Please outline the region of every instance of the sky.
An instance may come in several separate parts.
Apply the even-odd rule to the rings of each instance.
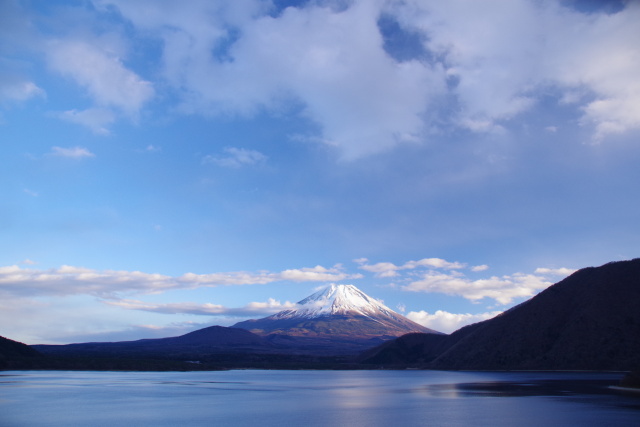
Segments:
[[[555,0],[306,0],[189,0],[0,0],[0,335],[30,344],[128,340],[179,335],[211,325],[228,325],[282,311],[327,284],[351,284],[418,323],[446,333],[510,309],[580,268],[637,257],[640,246],[640,25],[640,1]]]

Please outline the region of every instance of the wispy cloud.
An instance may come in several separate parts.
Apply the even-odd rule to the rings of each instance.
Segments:
[[[4,103],[8,101],[16,101],[21,102],[37,96],[44,96],[45,92],[33,83],[18,76],[7,75],[0,72],[0,103]],[[5,65],[1,58],[0,59],[0,65]]]
[[[455,331],[464,326],[486,320],[494,317],[502,313],[502,311],[496,311],[477,314],[472,314],[466,313],[462,314],[450,313],[442,310],[438,310],[433,313],[422,311],[411,311],[406,316],[411,320],[417,323],[434,330],[445,333],[450,333]]]
[[[530,274],[517,273],[498,277],[494,276],[487,279],[471,280],[459,274],[452,274],[430,271],[422,276],[422,278],[402,287],[405,291],[433,293],[441,293],[451,295],[461,296],[471,301],[477,301],[487,298],[493,299],[500,304],[505,305],[510,303],[517,298],[525,298],[533,296],[538,292],[554,284],[544,277]]]
[[[282,303],[270,297],[266,302],[252,302],[240,308],[231,308],[216,304],[208,303],[195,303],[191,302],[160,304],[127,299],[107,300],[103,301],[107,304],[131,310],[137,310],[168,314],[183,314],[217,316],[244,317],[257,316],[265,316],[276,313],[283,310],[294,308],[295,304],[288,301]]]
[[[432,268],[450,270],[456,270],[465,268],[466,264],[455,262],[451,262],[438,258],[426,258],[416,261],[409,261],[404,264],[399,266],[389,262],[381,262],[371,265],[366,263],[369,261],[365,258],[356,260],[356,262],[361,264],[359,268],[366,271],[373,272],[378,277],[394,277],[398,276],[400,270],[412,270],[418,268]]]
[[[68,148],[54,146],[51,151],[51,155],[75,159],[78,159],[95,157],[95,154],[90,151],[86,148],[77,146]]]
[[[203,163],[207,164],[216,164],[220,166],[232,168],[239,168],[245,166],[250,166],[266,162],[267,156],[255,150],[251,150],[242,148],[231,147],[224,148],[224,154],[215,156],[210,154],[203,159]]]
[[[478,302],[485,298],[492,299],[502,305],[510,304],[514,299],[530,297],[551,285],[557,280],[572,274],[575,270],[567,268],[537,268],[533,274],[517,273],[474,280],[467,277],[466,272],[481,273],[489,269],[488,265],[469,266],[465,263],[448,261],[440,258],[426,258],[416,261],[409,261],[399,265],[389,262],[380,262],[370,265],[368,259],[362,258],[353,261],[359,264],[359,269],[373,273],[375,277],[382,279],[394,279],[394,285],[405,291],[429,293],[438,293],[463,297],[473,302]]]
[[[576,271],[575,269],[563,268],[537,268],[535,271],[536,274],[556,276],[560,276],[564,277],[568,276],[572,274]]]
[[[57,344],[61,343],[94,342],[109,342],[138,340],[144,338],[163,338],[183,335],[192,331],[210,326],[212,325],[207,323],[187,322],[174,322],[163,326],[151,324],[136,324],[130,325],[121,329],[97,331],[93,330],[67,332],[58,330],[49,331],[47,338],[47,342]]]
[[[146,153],[147,152],[158,152],[162,151],[162,149],[161,147],[150,144],[145,148]]]
[[[49,41],[46,51],[49,64],[54,70],[73,79],[77,84],[85,88],[91,97],[101,106],[116,108],[132,116],[136,116],[143,105],[153,97],[154,91],[152,84],[142,79],[134,72],[126,68],[123,62],[123,50],[120,44],[116,43],[114,37],[94,39],[78,38],[55,39]]]
[[[123,294],[143,294],[158,293],[176,289],[191,289],[206,287],[252,285],[286,281],[299,282],[317,282],[336,281],[361,278],[361,274],[349,274],[336,267],[328,268],[317,266],[312,268],[290,269],[279,272],[233,272],[202,274],[187,273],[177,277],[133,271],[95,270],[81,267],[67,266],[47,270],[29,269],[15,265],[0,268],[0,293],[6,295],[35,296],[91,295],[103,298],[113,298]]]
[[[109,135],[110,133],[108,128],[116,119],[115,114],[110,110],[103,108],[92,108],[80,111],[76,110],[70,110],[52,114],[56,117],[66,121],[87,127],[92,130],[95,134],[104,135]]]
[[[20,331],[29,342],[67,342],[80,334],[93,334],[97,340],[103,332],[105,337],[136,337],[135,333],[145,331],[127,329],[126,325],[136,324],[135,311],[170,315],[174,314],[217,317],[224,324],[230,324],[242,317],[262,317],[295,306],[291,302],[272,299],[249,303],[240,307],[230,307],[212,302],[169,302],[146,301],[143,296],[166,293],[180,290],[230,286],[262,285],[279,282],[312,283],[323,284],[364,278],[363,274],[349,272],[340,264],[330,267],[318,266],[283,270],[278,272],[264,271],[248,272],[242,271],[202,274],[188,273],[178,276],[119,270],[98,270],[74,266],[45,269],[32,268],[34,261],[25,260],[19,265],[0,267],[0,315],[5,323]],[[533,274],[514,273],[509,275],[473,280],[465,276],[465,268],[451,268],[465,265],[436,258],[425,258],[428,262],[407,262],[401,265],[413,267],[395,270],[399,274],[393,278],[393,289],[410,292],[435,293],[464,297],[474,303],[486,299],[505,305],[517,299],[530,297],[573,270],[562,268],[540,268]],[[414,309],[406,315],[411,319],[435,330],[450,332],[462,326],[496,316],[501,311],[490,311],[480,314],[458,314],[440,310],[433,313]],[[68,297],[80,298],[87,302],[102,302],[66,313]],[[114,315],[110,312],[115,306],[125,310],[119,317],[120,321],[104,329],[101,320]],[[90,316],[97,316],[89,326],[79,326],[75,319],[88,315],[89,307],[93,307]],[[53,312],[60,320],[43,329],[41,325],[44,314],[51,316]],[[18,323],[14,321],[17,312],[29,314],[31,321]],[[400,303],[397,310],[406,311],[406,306]],[[168,335],[170,331],[162,329],[158,333]],[[47,330],[38,336],[34,331]],[[376,277],[379,283],[385,277]],[[369,261],[359,259],[360,264]]]
[[[71,266],[43,270],[13,266],[0,267],[0,292],[7,296],[44,296],[89,295],[109,299],[121,299],[122,295],[159,293],[171,290],[226,286],[258,285],[279,282],[311,283],[316,282],[332,282],[361,279],[363,275],[359,273],[349,273],[340,265],[329,268],[321,266],[285,270],[278,272],[261,271],[255,272],[236,271],[203,274],[187,273],[177,277],[136,271],[98,270]],[[463,264],[429,259],[416,262],[412,261],[403,264],[404,269],[414,269],[418,266],[439,265],[441,270],[428,268],[402,276],[398,272],[403,269],[389,269],[386,262],[373,265],[384,265],[384,269],[369,269],[379,278],[394,278],[395,285],[404,291],[442,294],[460,296],[475,303],[487,297],[503,305],[511,303],[514,299],[530,297],[554,283],[558,279],[575,271],[564,268],[556,269],[540,268],[533,274],[517,273],[474,280],[470,279],[461,271]],[[393,271],[395,276],[385,275],[387,271]],[[216,310],[213,305],[207,310]]]

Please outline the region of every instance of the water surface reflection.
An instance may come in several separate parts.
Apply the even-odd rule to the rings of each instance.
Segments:
[[[248,371],[166,373],[70,372],[6,372],[0,376],[0,426],[73,426],[80,425],[103,426],[124,425],[183,426],[264,426],[287,425],[322,426],[330,425],[367,426],[476,425],[513,426],[597,425],[640,426],[640,398],[621,394],[606,388],[618,381],[621,375],[584,373],[513,373],[414,371]]]

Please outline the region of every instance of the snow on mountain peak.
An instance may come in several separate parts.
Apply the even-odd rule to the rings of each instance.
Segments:
[[[332,284],[326,288],[315,293],[297,303],[295,309],[282,311],[272,317],[281,319],[295,317],[313,318],[321,316],[332,315],[342,315],[351,314],[369,316],[373,316],[382,314],[394,317],[395,312],[373,298],[370,297],[352,285],[340,285]]]

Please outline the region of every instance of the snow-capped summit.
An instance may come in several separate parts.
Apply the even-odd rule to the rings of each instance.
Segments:
[[[323,289],[300,301],[296,304],[296,308],[282,311],[273,316],[274,319],[285,319],[294,317],[305,318],[313,318],[330,315],[350,315],[375,316],[381,314],[391,316],[398,315],[380,302],[368,296],[353,285],[339,285],[333,284]]]
[[[240,322],[233,327],[247,329],[259,335],[275,337],[305,337],[311,339],[329,341],[371,342],[388,340],[411,332],[432,333],[440,333],[424,327],[395,312],[377,300],[367,295],[353,285],[332,285],[315,293],[297,303],[295,308],[286,310],[265,318]]]

